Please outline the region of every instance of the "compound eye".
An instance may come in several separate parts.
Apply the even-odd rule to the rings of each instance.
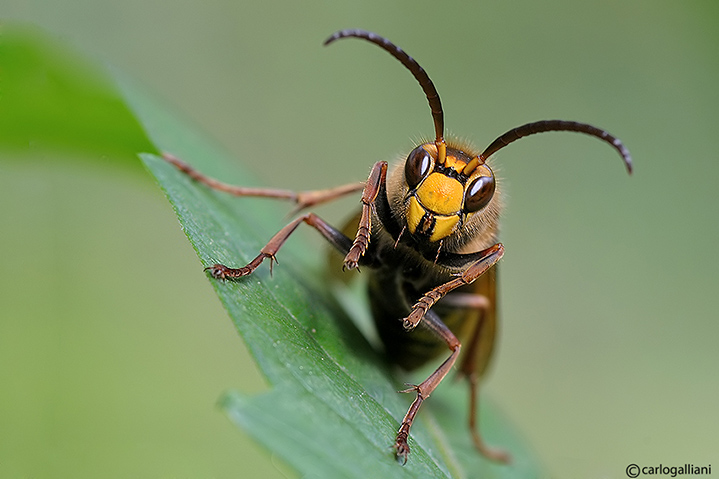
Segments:
[[[432,159],[427,151],[421,146],[420,146],[411,151],[405,163],[405,175],[408,186],[412,189],[416,187],[430,172],[432,164]]]
[[[495,184],[493,176],[480,176],[471,182],[465,193],[464,210],[466,213],[470,213],[478,211],[486,206],[492,198],[495,190]]]

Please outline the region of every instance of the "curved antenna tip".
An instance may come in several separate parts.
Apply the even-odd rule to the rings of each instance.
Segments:
[[[336,32],[323,41],[322,45],[325,46],[329,45],[330,44],[339,38],[338,33],[340,33],[341,32]]]
[[[326,39],[323,45],[328,45],[338,39],[349,37],[353,37],[366,40],[378,46],[384,50],[405,66],[412,74],[424,92],[429,104],[435,128],[435,136],[437,145],[444,144],[444,121],[443,112],[439,95],[434,85],[429,77],[422,67],[411,57],[399,47],[394,44],[387,39],[379,35],[369,31],[358,29],[347,29],[336,32]]]
[[[326,46],[330,44],[339,39],[347,37],[356,37],[369,39],[372,42],[377,35],[371,32],[365,30],[357,29],[344,29],[335,32],[331,35],[323,42],[323,46]]]
[[[619,151],[624,161],[628,174],[632,175],[633,171],[633,162],[632,157],[628,149],[624,145],[620,140],[616,140],[613,144]]]
[[[621,156],[629,174],[633,173],[633,165],[631,155],[628,149],[621,140],[606,131],[589,124],[572,121],[556,120],[543,120],[530,123],[511,129],[493,141],[480,155],[480,159],[485,159],[518,139],[528,136],[540,133],[554,131],[569,131],[581,133],[596,137],[612,146]]]

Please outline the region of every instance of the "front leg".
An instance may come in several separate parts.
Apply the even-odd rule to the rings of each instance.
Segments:
[[[293,214],[307,207],[325,203],[363,189],[363,205],[372,205],[377,196],[378,188],[368,188],[368,184],[384,185],[384,180],[386,173],[386,162],[383,168],[376,165],[367,183],[352,183],[322,190],[314,190],[297,192],[290,190],[236,186],[225,183],[205,175],[170,153],[163,153],[163,159],[194,180],[214,190],[240,197],[261,197],[287,200],[296,204]],[[285,226],[263,247],[258,255],[248,264],[239,268],[232,268],[218,263],[205,269],[215,278],[220,279],[237,278],[251,274],[265,259],[269,259],[271,268],[276,259],[275,255],[294,230],[303,222],[313,227],[338,250],[344,255],[351,254],[352,240],[313,213],[309,213],[300,216]],[[364,255],[369,238],[364,238],[365,229],[360,228],[353,243],[364,246],[356,257]],[[365,221],[367,225],[366,230],[369,235],[369,217]]]
[[[463,261],[469,264],[457,278],[440,285],[425,293],[417,302],[413,307],[409,315],[403,319],[403,325],[405,329],[409,331],[415,328],[433,305],[440,299],[453,290],[462,286],[472,283],[499,261],[505,252],[502,244],[498,243],[482,251],[465,255],[452,255],[451,262]]]
[[[344,260],[344,269],[353,269],[357,267],[360,259],[365,253],[369,244],[371,231],[371,221],[372,213],[375,208],[375,202],[381,190],[386,185],[386,176],[388,164],[386,161],[381,161],[374,164],[364,188],[361,200],[362,202],[362,209],[361,216],[356,235],[352,245]]]

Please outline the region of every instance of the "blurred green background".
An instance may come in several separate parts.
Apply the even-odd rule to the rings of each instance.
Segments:
[[[507,200],[501,284],[502,330],[495,362],[484,390],[525,434],[554,478],[624,477],[626,465],[704,465],[719,462],[718,302],[719,194],[715,185],[719,172],[719,88],[719,3],[713,0],[687,2],[653,1],[318,2],[148,1],[108,2],[5,0],[1,20],[40,26],[55,40],[126,73],[252,168],[270,186],[309,189],[365,178],[371,163],[409,151],[417,138],[433,134],[425,98],[408,73],[383,52],[357,41],[321,48],[321,41],[338,28],[365,28],[386,35],[413,55],[431,75],[442,97],[449,131],[483,146],[508,129],[532,120],[558,118],[591,122],[623,138],[635,158],[635,176],[627,177],[615,152],[595,140],[567,133],[528,138],[499,153],[497,162]],[[253,393],[265,387],[210,287],[168,204],[137,161],[114,167],[105,155],[80,155],[32,147],[0,155],[0,477],[292,477],[291,471],[232,426],[213,404],[230,387]],[[323,215],[338,223],[352,202],[325,209]]]

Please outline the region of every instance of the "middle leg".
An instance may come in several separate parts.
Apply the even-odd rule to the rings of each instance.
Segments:
[[[408,439],[411,426],[423,401],[427,399],[453,367],[460,353],[461,343],[448,327],[444,324],[437,314],[432,311],[428,311],[425,316],[424,325],[446,343],[451,352],[450,356],[423,382],[401,392],[416,392],[417,396],[411,405],[403,420],[399,429],[394,447],[397,458],[406,463],[410,450],[408,443]]]
[[[252,261],[245,266],[238,268],[231,268],[221,264],[216,264],[206,268],[214,278],[221,279],[237,278],[251,274],[265,259],[270,259],[270,269],[276,260],[275,256],[281,247],[298,226],[303,222],[313,227],[342,254],[347,254],[352,244],[352,240],[335,228],[313,213],[307,213],[297,218],[288,224],[272,237],[268,243],[261,249],[259,255],[255,257]]]

